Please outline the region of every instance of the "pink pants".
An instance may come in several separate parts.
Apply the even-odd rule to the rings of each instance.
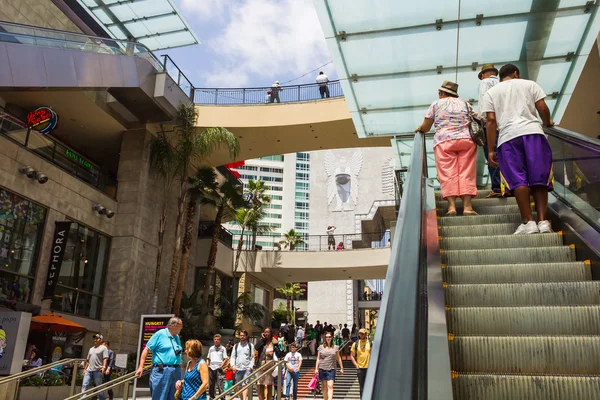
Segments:
[[[468,194],[475,198],[477,194],[476,177],[476,163],[477,147],[471,139],[458,139],[443,142],[434,147],[434,151],[438,180],[441,186],[442,196],[445,199],[452,196],[460,197]]]

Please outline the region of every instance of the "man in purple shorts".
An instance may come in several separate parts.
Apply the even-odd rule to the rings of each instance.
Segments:
[[[544,100],[546,95],[537,83],[520,78],[519,70],[515,65],[507,64],[500,69],[500,83],[486,92],[480,111],[487,113],[487,134],[489,155],[488,160],[492,167],[500,167],[503,183],[509,190],[513,190],[518,204],[523,223],[515,231],[515,235],[552,232],[551,225],[547,218],[548,191],[552,190],[552,152],[541,125],[536,116],[536,109],[546,127],[551,127],[555,124],[551,119],[550,112]],[[534,222],[530,205],[530,189],[533,195],[539,222]],[[497,128],[499,129],[498,146],[498,153],[496,154],[493,147]]]

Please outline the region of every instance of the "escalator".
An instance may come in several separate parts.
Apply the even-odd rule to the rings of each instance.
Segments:
[[[426,175],[433,170],[427,163],[426,140],[423,135],[414,137],[408,180],[400,209],[373,352],[363,399],[522,400],[585,400],[600,399],[600,203],[600,142],[557,128],[545,130],[552,148],[556,190],[549,197],[549,213],[554,233],[513,236],[521,220],[515,198],[485,198],[490,190],[480,190],[472,205],[479,216],[462,216],[462,204],[457,200],[458,216],[446,216],[448,205],[434,190],[437,182]]]

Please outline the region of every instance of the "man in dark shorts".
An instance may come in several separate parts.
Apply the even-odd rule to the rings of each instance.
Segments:
[[[554,126],[548,107],[544,100],[546,96],[542,89],[537,83],[520,78],[519,70],[515,65],[507,64],[500,69],[500,83],[488,90],[484,96],[481,112],[487,113],[487,128],[489,156],[488,160],[493,167],[500,167],[504,189],[513,190],[518,204],[523,223],[515,231],[515,235],[552,232],[551,225],[547,218],[548,191],[553,190],[552,166],[552,152],[541,125],[536,115],[536,110],[546,127]],[[539,223],[534,222],[530,205],[530,190],[533,195]],[[499,131],[497,155],[494,150],[497,127]]]

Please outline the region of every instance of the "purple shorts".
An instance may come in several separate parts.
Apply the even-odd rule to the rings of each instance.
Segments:
[[[545,136],[541,134],[531,134],[517,137],[499,146],[497,155],[501,172],[502,184],[508,190],[512,190],[517,187],[522,186],[546,186],[549,190],[553,190],[552,157],[552,152],[549,144]]]

